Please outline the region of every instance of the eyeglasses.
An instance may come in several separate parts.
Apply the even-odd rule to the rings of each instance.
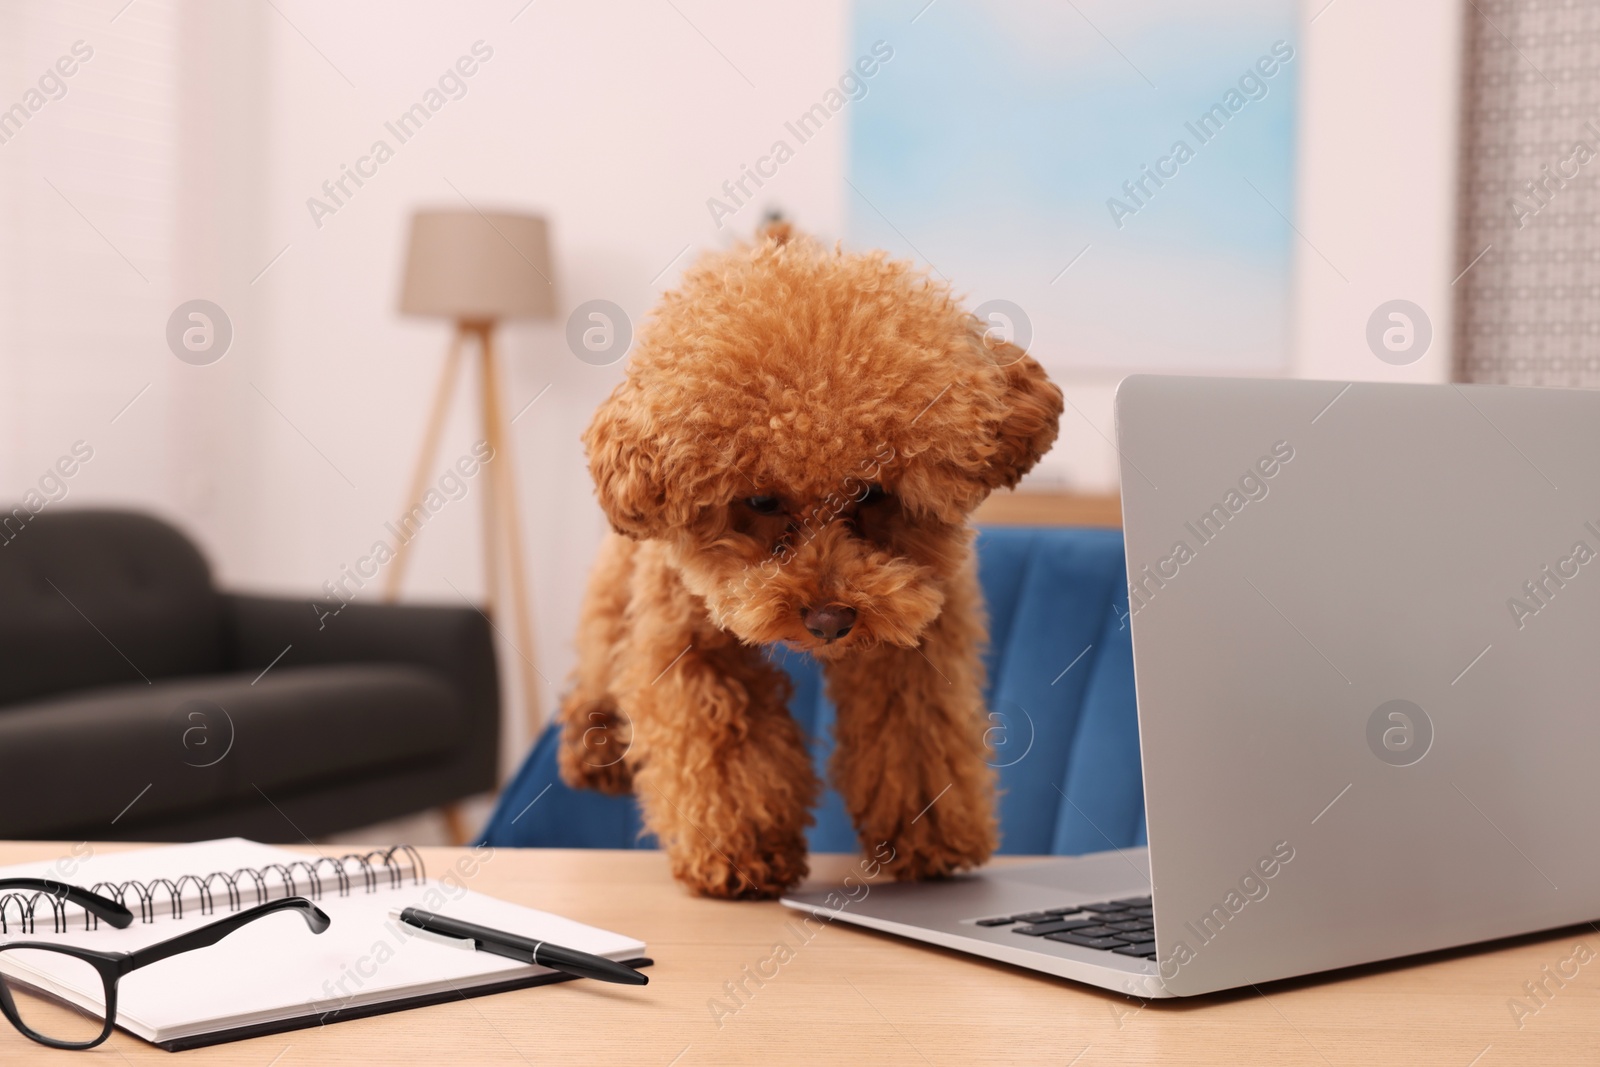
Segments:
[[[115,1027],[118,983],[124,975],[175,955],[212,945],[233,932],[265,916],[284,910],[298,913],[313,933],[321,934],[331,925],[330,917],[304,897],[291,897],[262,904],[177,936],[131,952],[102,951],[40,942],[12,942],[0,944],[0,1009],[16,1028],[33,1040],[52,1048],[78,1050],[96,1047],[109,1037]],[[0,878],[0,890],[31,891],[70,903],[119,929],[130,926],[134,915],[120,903],[78,887],[47,879]]]

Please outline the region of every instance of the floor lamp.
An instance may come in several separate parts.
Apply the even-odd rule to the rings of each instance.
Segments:
[[[465,350],[474,349],[480,364],[482,433],[494,456],[484,467],[483,508],[486,614],[495,620],[503,573],[509,584],[509,601],[517,632],[513,649],[518,660],[530,737],[536,737],[542,724],[531,612],[513,475],[513,449],[501,399],[494,341],[497,323],[509,319],[554,319],[556,302],[546,220],[532,215],[430,209],[413,215],[400,307],[402,314],[449,318],[455,325],[404,508],[408,512],[420,502],[434,476],[433,465]],[[402,540],[388,569],[385,599],[398,598],[411,541]],[[459,807],[447,804],[443,812],[451,838],[462,844],[469,833]]]

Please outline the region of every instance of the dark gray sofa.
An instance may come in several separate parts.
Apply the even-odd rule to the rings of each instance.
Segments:
[[[183,533],[150,516],[123,511],[48,511],[6,529],[0,541],[0,838],[181,841],[236,834],[270,842],[299,841],[430,808],[496,788],[499,737],[498,682],[490,627],[475,609],[352,603],[329,615],[336,604],[224,593],[213,587],[206,561]]]

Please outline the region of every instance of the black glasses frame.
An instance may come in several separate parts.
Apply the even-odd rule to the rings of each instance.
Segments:
[[[104,1025],[99,1035],[89,1041],[69,1042],[41,1035],[25,1024],[12,997],[9,983],[16,980],[0,975],[0,1011],[22,1034],[39,1043],[56,1049],[77,1050],[90,1049],[104,1042],[115,1029],[118,982],[127,974],[172,956],[212,945],[242,927],[268,915],[287,910],[299,914],[313,933],[321,934],[332,922],[322,910],[305,897],[290,897],[262,904],[168,939],[131,952],[102,951],[44,942],[8,942],[0,945],[0,960],[8,950],[25,949],[55,952],[86,962],[97,971],[103,982],[105,1009]],[[0,879],[0,891],[9,889],[32,890],[71,902],[119,929],[132,924],[133,914],[118,902],[75,886],[46,879],[12,878]]]

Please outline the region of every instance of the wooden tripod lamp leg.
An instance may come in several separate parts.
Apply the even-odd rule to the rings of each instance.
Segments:
[[[446,359],[435,392],[434,401],[399,523],[404,529],[410,509],[420,502],[432,475],[432,468],[454,393],[466,331],[462,325],[458,324],[449,345]],[[399,539],[386,576],[383,599],[388,602],[397,601],[408,560],[411,539]],[[453,802],[442,805],[439,810],[449,842],[457,846],[466,844],[471,834],[462,806]]]
[[[511,443],[500,400],[491,322],[460,322],[451,343],[407,499],[407,508],[415,505],[425,492],[451,400],[465,335],[475,335],[480,349],[482,377],[481,402],[484,438],[493,451],[484,497],[485,613],[492,617],[500,597],[500,555],[505,553],[516,634],[512,648],[519,663],[529,741],[536,739],[543,724],[540,675],[535,664],[535,643],[517,505]],[[451,841],[457,845],[467,842],[469,833],[461,806],[450,802],[439,809]],[[385,600],[397,599],[407,561],[409,542],[401,540],[387,574]]]
[[[446,360],[435,393],[435,399],[407,496],[399,522],[404,529],[407,513],[420,502],[430,478],[432,466],[453,394],[463,342],[463,331],[458,327],[451,340]],[[399,540],[386,575],[383,600],[391,602],[398,598],[408,558],[410,540]]]
[[[495,451],[492,466],[492,482],[496,491],[496,504],[503,523],[503,543],[507,556],[510,599],[515,617],[518,647],[514,646],[520,664],[525,716],[529,743],[536,740],[543,725],[540,676],[535,663],[535,640],[529,603],[529,593],[518,514],[510,435],[501,406],[491,326],[479,332],[485,400],[485,416],[490,442]]]
[[[492,619],[497,613],[496,606],[500,601],[501,591],[499,558],[502,550],[500,517],[504,510],[498,483],[498,471],[506,460],[498,434],[497,398],[485,359],[480,362],[480,401],[483,438],[491,450],[483,496],[483,552],[485,572],[484,611]],[[481,357],[488,352],[488,338],[493,325],[477,324],[470,327],[477,340]]]
[[[459,847],[467,844],[472,835],[461,804],[456,801],[441,806],[439,810],[445,825],[446,836],[451,845]]]

